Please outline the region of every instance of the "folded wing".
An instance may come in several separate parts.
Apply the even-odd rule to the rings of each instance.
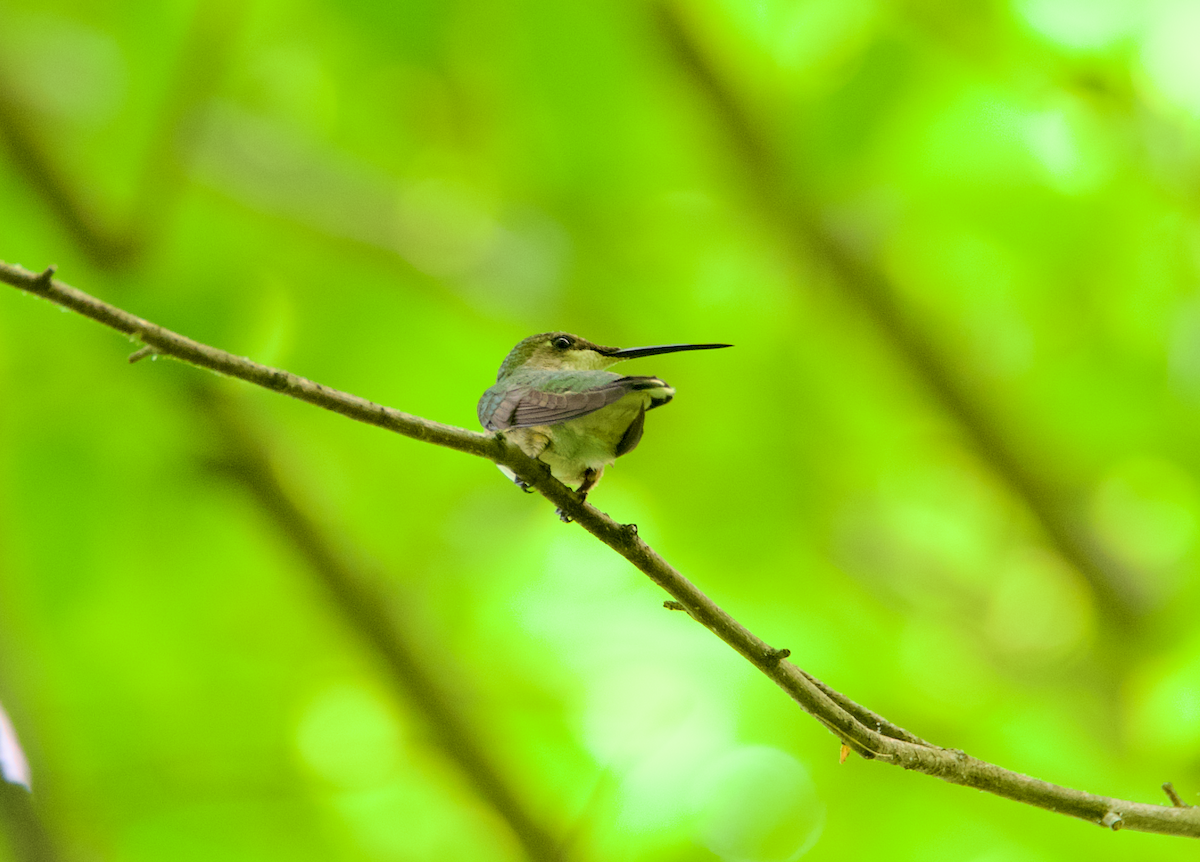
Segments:
[[[605,372],[596,372],[595,385],[587,386],[587,378],[582,379],[583,388],[567,389],[548,380],[544,386],[533,383],[508,389],[493,387],[484,394],[478,406],[478,413],[481,424],[490,431],[534,426],[559,424],[592,413],[618,401],[632,392],[648,390],[667,390],[653,399],[649,407],[656,407],[669,401],[673,392],[660,378],[644,376],[617,377]]]

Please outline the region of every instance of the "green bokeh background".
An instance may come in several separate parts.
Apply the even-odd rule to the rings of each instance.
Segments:
[[[1137,801],[1163,802],[1162,781],[1200,803],[1200,448],[1200,6],[1186,0],[1021,0],[963,5],[927,0],[707,0],[663,9],[639,2],[124,2],[5,0],[0,9],[0,99],[9,106],[0,158],[0,259],[38,269],[54,262],[64,281],[191,337],[430,419],[476,428],[475,402],[510,346],[529,333],[561,328],[610,345],[729,340],[736,350],[638,360],[631,372],[662,375],[679,394],[649,418],[641,447],[610,470],[591,501],[640,534],[732,614],[816,676],[924,737],[1045,780]],[[269,514],[219,462],[232,444],[195,389],[217,394],[270,455],[286,487],[412,641],[524,805],[581,860],[815,859],[1008,860],[1194,859],[1185,839],[1119,833],[838,753],[838,741],[702,627],[661,607],[662,593],[617,556],[506,482],[489,463],[413,442],[175,362],[125,363],[135,346],[108,330],[6,287],[0,290],[0,695],[34,764],[34,803],[67,860],[510,860],[524,857],[510,830],[472,788]],[[1028,506],[814,243],[780,212],[796,214],[873,274],[1057,508],[1134,580],[1143,601],[1137,627],[1116,624]],[[664,29],[664,14],[682,27],[777,158],[776,187],[766,190],[728,121]],[[73,232],[52,198],[55,182],[84,214]]]

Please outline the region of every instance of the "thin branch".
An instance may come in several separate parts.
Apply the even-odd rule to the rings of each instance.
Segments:
[[[662,32],[685,74],[709,105],[728,138],[760,211],[783,235],[785,250],[804,262],[814,256],[833,273],[845,294],[865,313],[903,361],[964,432],[978,454],[1026,506],[1060,555],[1088,582],[1104,617],[1123,630],[1135,629],[1146,612],[1146,597],[1137,579],[1111,558],[1073,514],[1065,496],[1018,453],[1018,447],[1004,434],[999,423],[940,350],[935,341],[896,301],[897,289],[880,270],[849,249],[823,222],[817,206],[791,187],[790,176],[751,111],[718,72],[672,0],[659,0],[655,7]]]
[[[386,604],[368,585],[368,579],[335,550],[335,542],[286,490],[264,447],[230,404],[207,386],[195,392],[201,409],[216,425],[228,452],[213,465],[244,487],[298,552],[353,630],[382,661],[394,686],[413,704],[444,753],[456,764],[471,784],[509,826],[532,860],[562,860],[562,844],[526,808],[489,759],[483,745],[467,720],[436,683],[437,674],[423,663],[419,650],[407,640],[402,628],[382,609]]]
[[[583,527],[633,564],[681,604],[688,613],[771,679],[805,710],[860,755],[1108,827],[1200,838],[1200,808],[1183,808],[1126,801],[1067,788],[1001,768],[958,751],[934,746],[887,722],[820,683],[785,658],[786,651],[774,649],[736,621],[647,545],[632,525],[618,524],[553,478],[547,468],[498,436],[479,434],[417,417],[326,387],[280,369],[271,368],[194,341],[107,304],[53,279],[53,269],[37,274],[0,261],[0,280],[138,338],[161,354],[283,393],[342,415],[416,439],[492,460],[508,467]]]
[[[54,279],[54,267],[39,273],[32,273],[20,267],[0,262],[0,280],[65,307],[130,336],[159,355],[171,357],[264,387],[409,437],[497,461],[512,458],[517,447],[505,445],[499,438],[416,417],[316,383],[281,369],[272,368],[194,341],[97,299]],[[532,459],[525,458],[522,469],[531,475],[542,471]]]

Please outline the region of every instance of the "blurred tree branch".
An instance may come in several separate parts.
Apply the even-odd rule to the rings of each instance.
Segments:
[[[21,785],[0,780],[0,834],[6,835],[15,862],[56,862],[59,857],[34,808],[30,791]]]
[[[118,229],[106,223],[94,201],[87,200],[80,192],[81,187],[50,155],[50,146],[25,107],[17,83],[0,68],[0,144],[7,148],[12,164],[21,171],[86,258],[99,268],[113,270],[131,267],[151,248],[183,186],[179,160],[184,140],[196,125],[198,108],[210,98],[220,80],[236,36],[242,7],[227,0],[205,0],[198,4],[180,52],[181,58],[160,119],[141,166],[129,215]]]
[[[200,410],[217,426],[224,451],[208,464],[243,487],[299,553],[354,632],[383,662],[388,676],[395,688],[412,702],[445,755],[457,765],[475,790],[507,824],[532,860],[556,860],[564,858],[562,846],[525,806],[492,763],[466,718],[437,683],[438,673],[426,665],[416,644],[409,642],[402,627],[383,609],[391,604],[373,592],[367,577],[335,549],[335,543],[285,487],[258,437],[246,424],[239,412],[211,386],[203,385],[194,392]]]
[[[59,858],[55,844],[42,822],[33,804],[29,783],[28,764],[8,715],[0,703],[0,842],[7,844],[14,862],[53,862]]]
[[[671,0],[661,0],[655,6],[661,30],[685,75],[705,100],[730,143],[732,152],[764,220],[774,225],[787,252],[804,262],[814,258],[832,272],[845,295],[870,319],[895,352],[960,427],[980,457],[1001,478],[1034,517],[1054,548],[1089,584],[1101,615],[1118,630],[1129,632],[1142,622],[1147,610],[1145,594],[1135,576],[1110,557],[1076,516],[1068,495],[1032,465],[1003,430],[1000,424],[939,348],[935,338],[897,304],[895,287],[881,270],[848,247],[824,222],[818,205],[795,186],[805,184],[805,177],[793,175],[747,104],[727,82],[700,43],[685,13]]]
[[[0,74],[0,142],[7,148],[10,159],[27,177],[75,244],[92,263],[103,268],[117,268],[127,264],[133,255],[126,232],[112,233],[103,226],[92,205],[81,199],[65,176],[45,156],[46,146],[34,125],[30,123],[10,81]]]
[[[645,543],[632,525],[620,525],[553,478],[544,464],[529,458],[501,437],[478,433],[417,417],[199,343],[108,304],[53,279],[53,268],[39,274],[0,262],[0,281],[75,311],[137,339],[155,352],[249,382],[404,436],[485,458],[509,468],[588,531],[629,561],[674,598],[692,616],[787,692],[800,706],[864,758],[875,759],[1108,827],[1200,838],[1200,809],[1139,803],[1086,793],[1013,772],[954,750],[937,747],[889,723],[818,682],[786,659],[788,650],[775,650],[731,617]]]

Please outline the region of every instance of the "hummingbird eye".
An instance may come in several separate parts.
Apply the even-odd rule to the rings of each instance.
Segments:
[[[557,348],[565,350],[571,347],[573,343],[571,339],[565,336],[558,336],[551,341],[552,345]]]

